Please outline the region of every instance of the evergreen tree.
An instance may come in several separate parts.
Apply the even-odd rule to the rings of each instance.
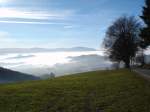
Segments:
[[[145,6],[143,8],[143,13],[141,17],[145,24],[145,27],[141,30],[141,34],[140,35],[142,39],[142,42],[141,47],[145,49],[147,47],[150,45],[150,0],[146,0],[145,2],[146,2]]]

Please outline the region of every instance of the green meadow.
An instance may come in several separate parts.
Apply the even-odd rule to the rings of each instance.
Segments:
[[[10,84],[0,84],[0,112],[150,112],[150,83],[135,73],[130,71],[131,70],[123,69],[121,70],[97,71],[77,74],[60,77],[46,80],[36,81],[32,81],[20,83]]]

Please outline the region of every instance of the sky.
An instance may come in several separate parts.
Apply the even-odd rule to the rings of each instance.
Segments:
[[[29,48],[33,47],[48,48],[60,48],[65,47],[65,48],[81,46],[84,47],[89,47],[99,49],[104,38],[107,27],[112,24],[115,19],[123,15],[133,15],[137,17],[141,14],[142,10],[142,6],[144,5],[144,0],[0,0],[0,48]]]

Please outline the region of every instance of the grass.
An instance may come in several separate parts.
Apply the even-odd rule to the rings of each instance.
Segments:
[[[110,71],[99,71],[83,73],[75,75],[61,77],[53,79],[46,80],[40,81],[34,81],[21,83],[0,85],[0,112],[150,112],[150,83],[140,77],[134,73],[128,70],[124,70]]]

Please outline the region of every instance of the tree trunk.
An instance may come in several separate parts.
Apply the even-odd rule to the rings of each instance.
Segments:
[[[142,61],[141,66],[144,66],[145,65],[145,61],[144,50],[142,48]]]

